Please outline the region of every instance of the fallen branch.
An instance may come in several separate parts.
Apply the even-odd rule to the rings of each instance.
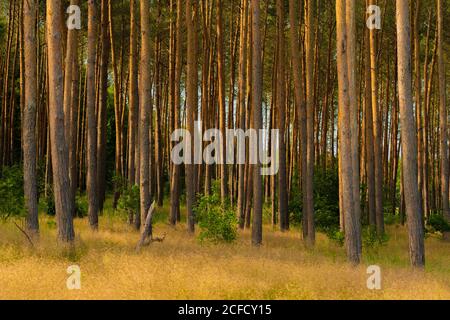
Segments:
[[[153,202],[148,211],[146,219],[143,230],[141,234],[140,240],[136,248],[136,251],[139,252],[142,246],[144,246],[148,245],[153,242],[163,242],[166,236],[166,234],[163,235],[163,237],[159,237],[153,238],[152,222],[154,210],[157,203]]]
[[[16,222],[14,222],[15,226],[23,233],[33,248],[34,246],[34,245],[32,241],[30,236],[26,233],[26,231],[21,228]]]

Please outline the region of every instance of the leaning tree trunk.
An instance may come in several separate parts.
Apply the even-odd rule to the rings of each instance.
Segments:
[[[418,186],[417,147],[417,140],[415,137],[416,129],[414,118],[412,95],[411,74],[411,43],[410,38],[409,5],[408,0],[396,0],[396,6],[397,10],[396,15],[397,24],[398,60],[398,77],[400,118],[402,130],[402,168],[404,183],[404,192],[406,209],[407,223],[409,235],[409,247],[411,264],[416,267],[423,267],[425,262],[424,243],[424,231],[422,221],[422,212],[420,204],[420,194]]]

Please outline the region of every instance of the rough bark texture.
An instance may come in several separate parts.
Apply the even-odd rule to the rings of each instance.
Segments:
[[[450,222],[449,193],[449,169],[448,146],[448,116],[446,105],[446,91],[445,72],[444,55],[443,44],[444,40],[443,11],[443,0],[437,0],[438,32],[438,38],[437,51],[438,59],[439,81],[439,107],[440,131],[441,175],[441,187],[442,209],[444,215]]]
[[[383,179],[382,156],[381,145],[382,147],[382,138],[380,113],[379,106],[378,97],[377,62],[377,58],[376,33],[377,33],[376,29],[370,29],[370,47],[371,69],[372,110],[373,124],[374,161],[375,179],[375,195],[376,223],[377,231],[380,235],[384,233],[383,197]],[[369,0],[370,4],[376,5],[375,0]]]
[[[276,7],[278,22],[278,50],[277,54],[279,63],[277,64],[278,68],[277,83],[277,104],[279,137],[279,161],[278,184],[278,205],[280,221],[280,227],[281,231],[286,231],[288,228],[288,203],[287,186],[286,163],[286,134],[285,130],[286,122],[286,102],[285,91],[286,87],[285,80],[285,50],[284,31],[285,27],[284,2],[283,0],[277,0]]]
[[[36,139],[35,135],[36,125],[37,82],[37,62],[36,51],[37,47],[36,36],[36,14],[37,4],[35,0],[30,0],[23,3],[24,31],[24,56],[25,94],[23,116],[23,130],[24,182],[25,202],[27,210],[26,229],[32,234],[36,234],[39,232],[38,209],[37,180],[36,182]]]
[[[253,82],[251,98],[252,105],[253,119],[252,128],[258,131],[262,126],[262,112],[261,108],[262,100],[262,72],[261,49],[260,16],[260,5],[259,0],[252,0],[251,4],[252,16],[252,80]],[[262,244],[262,199],[263,196],[262,187],[261,166],[258,160],[256,165],[253,165],[253,209],[252,232],[252,243],[254,246],[258,246]],[[259,155],[259,136],[258,138],[258,145],[253,147],[252,151]]]
[[[95,85],[95,75],[96,71],[95,62],[97,53],[97,49],[96,45],[97,41],[97,10],[95,0],[88,0],[88,51],[87,74],[87,100],[86,104],[87,120],[87,183],[88,204],[89,202],[88,210],[89,222],[92,229],[96,230],[98,227],[98,200],[97,177],[97,125],[95,109],[96,102]]]
[[[336,7],[337,35],[337,62],[338,72],[339,94],[339,156],[342,160],[340,162],[339,173],[341,177],[341,191],[343,203],[340,206],[343,211],[345,230],[345,241],[348,260],[354,264],[358,264],[360,259],[359,254],[359,244],[357,236],[356,216],[354,204],[353,179],[352,150],[351,124],[350,120],[351,116],[351,103],[349,93],[349,82],[348,55],[346,27],[346,0],[336,0]]]
[[[305,27],[306,77],[306,115],[307,141],[306,180],[306,190],[304,190],[305,197],[304,200],[304,219],[303,223],[307,225],[307,231],[306,238],[304,239],[306,246],[314,246],[315,242],[314,210],[313,197],[314,159],[314,81],[313,77],[314,59],[314,32],[313,27],[315,1],[309,0],[307,2]]]
[[[70,185],[69,177],[68,154],[68,147],[66,143],[64,125],[63,94],[63,81],[61,31],[62,24],[61,7],[61,2],[57,0],[49,0],[47,3],[47,24],[46,28],[47,34],[48,58],[49,111],[52,116],[48,118],[50,122],[50,133],[51,153],[53,176],[55,205],[58,229],[58,239],[63,242],[72,242],[74,239],[74,233],[72,213],[72,204],[70,200],[70,196],[68,192]]]
[[[186,107],[187,129],[191,135],[191,140],[193,140],[194,134],[194,124],[195,110],[198,104],[197,91],[197,84],[198,80],[197,65],[196,39],[195,18],[193,14],[192,0],[186,0],[186,14],[187,36],[187,41],[188,45],[187,52],[187,96]],[[194,180],[194,176],[195,166],[192,164],[186,164],[186,197],[187,217],[188,231],[194,234],[195,224],[193,208],[195,199]],[[193,164],[193,144],[189,155]]]
[[[418,188],[417,147],[417,140],[415,136],[416,128],[413,109],[411,77],[411,44],[408,0],[396,0],[396,7],[397,34],[398,44],[398,76],[399,98],[400,118],[402,130],[402,168],[404,183],[404,191],[409,238],[409,247],[411,264],[416,267],[423,267],[425,262],[424,243],[424,232],[422,218],[422,212],[420,204],[420,193]]]

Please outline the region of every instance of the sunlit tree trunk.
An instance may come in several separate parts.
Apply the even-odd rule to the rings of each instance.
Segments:
[[[382,156],[381,152],[382,140],[380,112],[379,108],[378,95],[377,64],[377,54],[378,54],[376,42],[377,42],[376,29],[370,29],[370,43],[371,73],[372,106],[373,122],[374,167],[375,173],[375,197],[376,219],[377,232],[380,234],[384,234],[383,195],[383,179]],[[376,5],[375,0],[369,0],[369,4]]]
[[[402,168],[404,183],[404,189],[407,221],[409,237],[409,247],[411,264],[416,267],[423,267],[425,262],[424,243],[424,233],[422,219],[422,211],[420,205],[420,195],[417,177],[418,173],[417,164],[417,141],[415,135],[416,129],[414,118],[412,95],[411,74],[411,43],[410,36],[409,5],[408,0],[396,0],[396,7],[397,35],[398,47],[398,76],[399,96],[400,118],[402,130]]]
[[[151,54],[151,37],[150,14],[150,6],[148,1],[140,1],[141,42],[140,65],[140,81],[139,85],[140,93],[140,122],[139,129],[140,151],[140,202],[141,222],[145,221],[150,205],[150,175],[149,164],[151,160],[150,155],[150,140],[149,130],[150,114],[152,109],[151,100],[151,66],[150,62]]]
[[[47,0],[47,22],[46,27],[48,52],[49,102],[50,138],[52,158],[52,164],[54,188],[54,195],[58,229],[58,239],[63,242],[72,242],[74,239],[74,233],[72,213],[72,204],[70,200],[70,194],[66,191],[70,189],[68,155],[68,147],[66,143],[64,125],[63,94],[63,82],[61,30],[62,25],[61,2],[57,0]],[[89,4],[93,5],[90,0]]]

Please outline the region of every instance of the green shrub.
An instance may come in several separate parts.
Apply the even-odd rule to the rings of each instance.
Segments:
[[[338,228],[329,228],[326,233],[327,237],[332,241],[336,243],[337,245],[342,246],[344,245],[345,241],[345,236],[344,232],[340,231],[340,229]]]
[[[325,171],[323,170],[316,170],[314,177],[314,197],[315,223],[317,230],[327,233],[332,232],[339,228],[339,183],[337,170],[330,170]],[[293,181],[289,206],[289,211],[291,215],[291,220],[293,224],[300,224],[302,220],[303,200],[303,195],[299,188],[300,182],[296,169]]]
[[[221,204],[220,193],[218,189],[216,182],[210,195],[200,196],[194,209],[195,216],[201,230],[199,236],[199,240],[202,241],[208,240],[214,243],[222,242],[226,242],[230,243],[236,240],[237,236],[237,224],[238,222],[235,211],[229,203]]]
[[[51,216],[55,216],[56,215],[55,200],[54,202],[53,188],[51,185],[47,185],[47,195],[43,198],[44,209],[47,215]]]
[[[87,200],[78,196],[77,196],[75,200],[75,217],[82,218],[87,216],[88,212],[88,205]]]
[[[134,185],[122,189],[120,198],[118,202],[118,208],[123,211],[130,215],[134,214],[139,208],[140,202],[140,191],[139,186],[135,185]]]
[[[382,235],[378,235],[376,229],[372,226],[367,226],[362,228],[362,243],[364,248],[374,248],[378,246],[384,245],[388,242],[389,238],[387,234],[386,233]]]
[[[428,225],[428,231],[432,233],[433,232],[450,232],[450,225],[443,216],[444,215],[436,214],[432,214],[428,219],[427,223]]]
[[[14,216],[21,215],[24,210],[24,203],[23,180],[23,172],[19,166],[15,166],[11,167],[7,167],[3,168],[0,177],[0,217],[5,219],[10,216]]]

